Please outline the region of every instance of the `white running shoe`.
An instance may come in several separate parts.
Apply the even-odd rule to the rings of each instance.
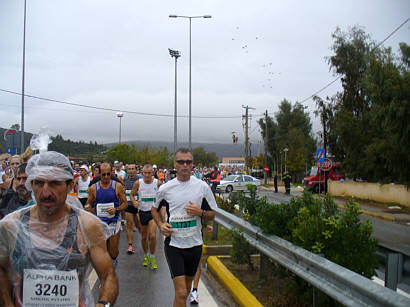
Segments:
[[[192,291],[191,290],[190,297],[190,302],[191,304],[195,304],[195,305],[199,303],[199,301],[198,294],[196,290]]]

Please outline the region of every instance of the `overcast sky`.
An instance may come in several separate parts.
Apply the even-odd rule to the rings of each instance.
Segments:
[[[381,41],[410,16],[410,0],[380,0],[288,1],[268,0],[264,1],[224,0],[207,1],[111,0],[36,0],[27,2],[26,67],[25,90],[26,94],[67,102],[128,111],[170,115],[168,117],[148,116],[126,113],[122,119],[122,140],[173,140],[174,86],[174,61],[168,53],[168,48],[180,50],[182,54],[178,61],[178,115],[188,116],[189,60],[189,20],[169,18],[170,14],[190,16],[212,15],[212,19],[192,19],[192,142],[231,142],[232,131],[236,131],[242,143],[244,134],[242,116],[244,112],[242,105],[253,106],[249,137],[254,144],[262,139],[256,121],[266,110],[272,116],[283,98],[293,102],[302,101],[334,79],[325,58],[331,55],[332,34],[338,26],[346,32],[350,26],[359,25],[376,41]],[[36,133],[44,125],[66,138],[103,143],[118,141],[119,123],[116,112],[89,109],[30,98],[25,98],[25,131]],[[0,89],[22,93],[23,0],[0,0]],[[6,128],[21,121],[21,96],[0,91],[0,126]],[[397,53],[399,41],[410,44],[410,21],[384,44]],[[178,141],[188,141],[188,117],[179,117],[178,122]],[[334,94],[341,88],[339,81],[321,93],[322,98]],[[321,129],[318,119],[312,114],[313,130]],[[309,100],[304,103],[312,113],[315,107],[313,101]],[[227,116],[236,118],[203,119],[194,116],[216,117]]]

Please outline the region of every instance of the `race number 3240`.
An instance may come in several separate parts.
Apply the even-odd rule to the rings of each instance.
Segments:
[[[68,271],[50,270],[46,270],[24,269],[23,296],[23,306],[53,306],[58,307],[63,306],[67,307],[78,306],[79,302],[79,282],[76,270]]]

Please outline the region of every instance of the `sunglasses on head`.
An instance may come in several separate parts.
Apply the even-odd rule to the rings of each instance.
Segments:
[[[192,164],[194,162],[191,160],[176,160],[177,163],[181,165],[185,164],[188,165]]]

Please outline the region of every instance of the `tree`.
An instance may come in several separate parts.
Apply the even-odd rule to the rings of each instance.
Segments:
[[[401,57],[395,57],[392,53],[390,48],[378,47],[362,29],[355,27],[346,33],[337,28],[332,36],[334,40],[332,47],[334,54],[328,58],[328,62],[335,74],[341,77],[343,91],[335,95],[326,102],[316,97],[318,108],[317,113],[321,114],[322,119],[326,119],[328,125],[329,147],[332,153],[343,163],[347,174],[355,179],[359,177],[370,181],[410,183],[410,159],[408,153],[410,149],[410,131],[408,121],[410,114],[408,98],[409,94],[409,73],[408,69],[410,49],[404,42],[400,44]]]
[[[211,152],[207,153],[203,147],[198,147],[191,150],[193,151],[194,161],[195,165],[202,167],[205,166],[212,167],[210,166],[215,166],[217,165],[219,160],[216,154],[217,153]]]
[[[312,136],[312,128],[309,113],[305,111],[305,107],[297,102],[293,104],[284,98],[279,107],[279,111],[275,115],[275,120],[268,117],[268,143],[267,150],[270,155],[270,161],[275,161],[277,166],[280,159],[281,151],[285,148],[289,149],[287,156],[287,169],[291,172],[294,179],[298,182],[303,177],[306,164],[311,162],[311,157],[315,150],[315,141]],[[265,137],[265,122],[262,118],[259,122],[262,132],[262,137]]]

